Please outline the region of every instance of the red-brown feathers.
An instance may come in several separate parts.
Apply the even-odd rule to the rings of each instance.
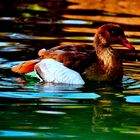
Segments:
[[[44,50],[44,49],[39,51],[39,55],[42,59],[47,58],[52,58],[58,61],[63,63],[66,66],[81,73],[82,71],[83,73],[84,69],[92,63],[97,61],[96,54],[94,49],[93,46],[86,44],[77,44],[79,45],[75,44],[77,45],[64,45],[55,47],[49,50]]]

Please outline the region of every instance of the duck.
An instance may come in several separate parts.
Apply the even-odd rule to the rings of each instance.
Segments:
[[[56,46],[50,49],[44,49],[44,48],[38,51],[38,58],[34,60],[30,60],[26,61],[25,62],[12,67],[11,69],[12,71],[20,74],[24,74],[33,71],[35,71],[39,78],[45,81],[49,82],[66,83],[73,83],[79,78],[79,82],[76,83],[80,83],[85,84],[84,80],[85,81],[111,81],[109,82],[121,81],[123,77],[123,65],[122,60],[118,52],[113,48],[110,46],[113,44],[119,43],[132,51],[136,50],[135,49],[127,39],[125,35],[123,30],[120,25],[111,23],[108,23],[103,25],[98,28],[96,34],[95,32],[94,38],[93,45],[78,43],[80,44],[69,44]],[[52,80],[46,79],[44,78],[49,75],[51,75]],[[66,75],[66,80],[62,80],[62,75]],[[53,72],[56,78],[57,76],[57,80],[56,81],[54,77],[53,79]],[[73,82],[69,82],[70,80],[68,79],[72,79]],[[50,67],[55,69],[49,69]],[[75,75],[77,76],[72,76],[70,75]]]

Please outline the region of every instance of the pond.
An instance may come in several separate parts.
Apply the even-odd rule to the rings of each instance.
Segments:
[[[48,139],[93,140],[91,139],[100,140],[121,140],[125,139],[130,140],[136,140],[140,139],[140,64],[140,10],[139,8],[140,2],[136,0],[129,0],[125,1],[121,0],[93,0],[63,0],[5,0],[0,2],[0,108],[0,139],[4,140],[9,139],[15,140],[36,139],[34,140]],[[60,44],[81,43],[87,43],[92,44],[94,35],[98,27],[106,23],[111,23],[119,23],[125,31],[126,36],[136,49],[136,53],[132,53],[118,44],[113,46],[121,55],[123,60],[124,76],[121,84],[117,85],[106,83],[90,83],[83,86],[77,85],[58,84],[48,83],[42,83],[31,77],[27,77],[20,75],[14,73],[10,71],[11,66],[18,64],[26,60],[37,58],[37,53],[39,49],[43,48],[47,49]]]

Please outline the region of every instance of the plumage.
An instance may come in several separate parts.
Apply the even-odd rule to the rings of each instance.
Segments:
[[[61,63],[53,59],[52,59],[48,58],[50,59],[44,59],[40,61],[40,62],[36,64],[34,69],[37,75],[41,81],[44,80],[42,81],[48,82],[59,83],[74,84],[78,84],[82,85],[85,84],[85,83],[79,73],[75,71],[64,66],[63,63]]]
[[[88,80],[95,81],[121,81],[123,74],[123,67],[121,59],[119,55],[116,50],[113,49],[110,45],[114,43],[119,43],[128,48],[132,50],[135,50],[133,46],[128,42],[124,34],[124,32],[120,26],[116,24],[105,24],[98,29],[94,37],[94,41],[93,46],[86,44],[74,44],[62,45],[54,47],[48,50],[44,49],[42,49],[38,52],[39,58],[37,61],[41,61],[44,59],[50,59],[50,58],[62,63],[66,67],[79,73],[83,77]],[[15,72],[21,73],[21,70],[17,68],[19,67],[17,66],[11,69]],[[24,68],[28,70],[28,65],[26,68],[25,63],[24,64]],[[35,63],[31,65],[37,65],[35,60]],[[60,70],[57,74],[59,75]],[[26,63],[28,64],[28,60]]]

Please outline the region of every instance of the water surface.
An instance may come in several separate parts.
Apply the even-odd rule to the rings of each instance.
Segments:
[[[0,3],[0,89],[0,139],[39,139],[61,139],[84,140],[88,139],[103,140],[125,140],[136,140],[140,139],[140,105],[140,61],[139,63],[140,55],[140,16],[139,3],[137,0],[131,1],[115,0],[111,1],[87,0],[86,2],[82,0],[44,0],[40,1],[36,0],[32,1],[25,0],[19,1],[6,0]],[[121,84],[117,85],[106,83],[90,83],[83,86],[77,85],[42,83],[33,78],[20,75],[11,72],[10,67],[27,60],[36,58],[38,50],[42,48],[50,48],[56,45],[70,43],[87,43],[92,44],[93,40],[93,36],[100,25],[111,22],[120,24],[124,29],[128,39],[136,49],[135,54],[117,44],[113,46],[120,54],[124,63],[124,76]]]

